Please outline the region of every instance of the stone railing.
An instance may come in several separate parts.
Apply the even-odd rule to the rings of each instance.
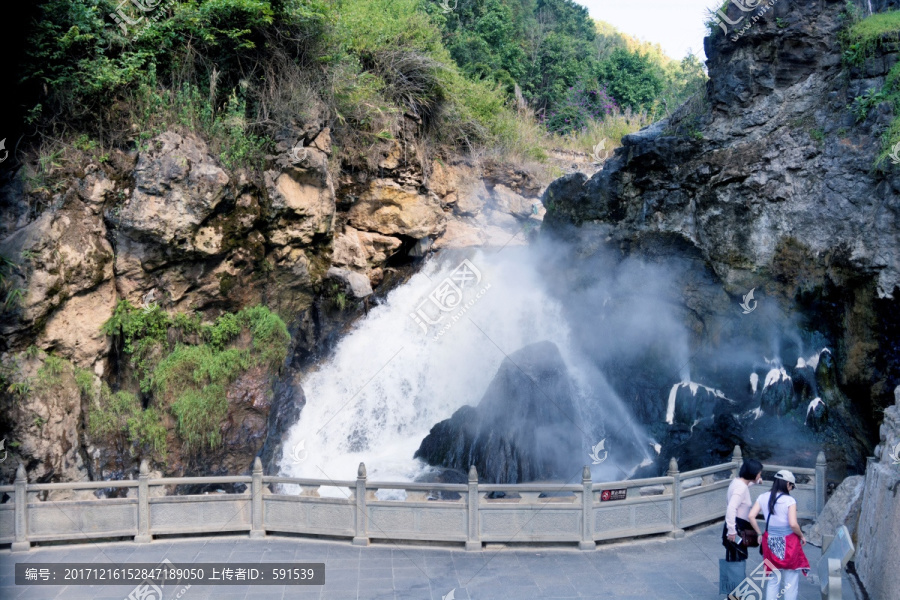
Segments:
[[[438,541],[464,543],[467,550],[480,550],[483,543],[520,543],[571,542],[586,550],[595,548],[597,541],[655,534],[683,535],[684,528],[724,518],[726,489],[742,464],[741,450],[736,446],[732,462],[682,473],[673,458],[666,476],[647,479],[594,483],[586,466],[580,484],[479,484],[474,467],[470,470],[467,484],[387,483],[368,481],[364,464],[360,464],[357,480],[341,481],[265,476],[258,457],[249,476],[169,478],[149,479],[147,461],[142,462],[138,480],[35,484],[28,483],[24,467],[20,465],[13,486],[0,486],[0,498],[7,493],[11,501],[0,504],[0,544],[12,544],[12,551],[27,551],[33,543],[66,540],[89,540],[131,537],[138,543],[149,543],[153,536],[247,532],[251,538],[260,538],[271,532],[350,538],[355,545],[366,545],[372,540]],[[787,467],[800,477],[792,495],[798,500],[798,517],[815,519],[825,502],[825,456],[820,452],[814,469],[765,464],[765,473]],[[37,498],[42,492],[108,489],[129,488],[127,498],[51,501]],[[154,486],[238,484],[249,486],[245,492],[196,495],[160,495]],[[343,498],[319,497],[321,487],[345,489]],[[378,490],[391,490],[403,499],[379,499]],[[768,489],[766,485],[753,487],[754,496]],[[299,488],[300,494],[287,493],[286,486]]]

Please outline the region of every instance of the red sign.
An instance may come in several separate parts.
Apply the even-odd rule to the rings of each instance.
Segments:
[[[601,493],[601,501],[608,501],[625,500],[627,493],[627,489],[613,489],[609,490],[603,490]]]

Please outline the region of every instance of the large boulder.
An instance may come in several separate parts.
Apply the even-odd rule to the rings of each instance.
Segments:
[[[166,132],[151,141],[149,150],[140,154],[133,173],[135,186],[118,211],[117,220],[120,227],[144,239],[184,249],[192,248],[191,241],[198,226],[210,216],[224,197],[229,178],[223,169],[218,166],[209,154],[205,143],[194,135],[182,136],[173,132]]]
[[[360,196],[349,212],[349,222],[354,228],[389,235],[402,235],[418,239],[439,234],[444,230],[446,218],[437,200],[402,187],[392,180],[379,179],[373,181]]]
[[[334,191],[327,185],[322,185],[321,177],[296,170],[290,170],[280,173],[266,172],[266,184],[274,213],[278,215],[270,232],[269,239],[274,245],[301,244],[310,244],[317,234],[332,233],[335,210]]]
[[[346,269],[336,267],[332,267],[326,273],[327,277],[340,283],[346,291],[350,293],[353,298],[360,299],[372,295],[373,291],[369,280],[365,275]]]
[[[847,478],[837,487],[814,524],[806,527],[805,533],[808,540],[815,545],[822,546],[824,535],[833,536],[838,527],[845,525],[848,529],[852,538],[856,537],[857,528],[865,483],[865,476],[852,476]]]
[[[541,480],[569,480],[580,474],[584,460],[574,401],[574,389],[570,376],[557,347],[551,342],[540,342],[518,350],[504,361],[477,407],[465,406],[456,411],[451,418],[435,424],[414,455],[430,464],[465,472],[474,464],[482,481],[493,483],[516,483]]]
[[[332,261],[333,265],[360,269],[364,269],[383,266],[387,261],[402,245],[402,241],[398,238],[371,232],[359,231],[347,225],[341,234],[335,236]]]

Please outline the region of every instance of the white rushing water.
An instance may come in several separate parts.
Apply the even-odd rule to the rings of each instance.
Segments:
[[[412,456],[431,427],[464,405],[477,405],[504,359],[526,345],[547,339],[557,345],[579,387],[581,399],[591,394],[569,346],[569,331],[559,304],[546,291],[531,265],[528,248],[510,247],[500,251],[473,251],[466,256],[481,276],[470,270],[462,305],[436,326],[429,326],[427,335],[410,314],[420,309],[428,319],[440,313],[427,297],[449,276],[458,277],[462,255],[432,257],[415,276],[389,294],[384,303],[376,307],[339,341],[332,355],[304,378],[301,384],[307,400],[299,421],[291,428],[280,465],[284,475],[314,479],[355,480],[358,464],[364,462],[371,481],[412,481],[429,467]],[[466,310],[454,323],[451,317],[466,305]],[[617,407],[618,418],[628,418],[622,406]],[[573,423],[573,434],[581,435],[578,425]]]

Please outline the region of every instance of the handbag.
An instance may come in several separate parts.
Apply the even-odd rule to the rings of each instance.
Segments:
[[[745,579],[746,573],[746,561],[733,562],[729,562],[724,559],[719,559],[719,593],[726,595],[731,594],[741,583]]]
[[[738,517],[736,519],[735,525],[737,536],[736,542],[740,547],[745,549],[759,546],[759,537],[755,530],[752,529],[752,525],[747,521]]]
[[[760,547],[759,535],[751,528],[740,530],[739,532],[740,538],[740,545],[746,548],[756,547]]]

